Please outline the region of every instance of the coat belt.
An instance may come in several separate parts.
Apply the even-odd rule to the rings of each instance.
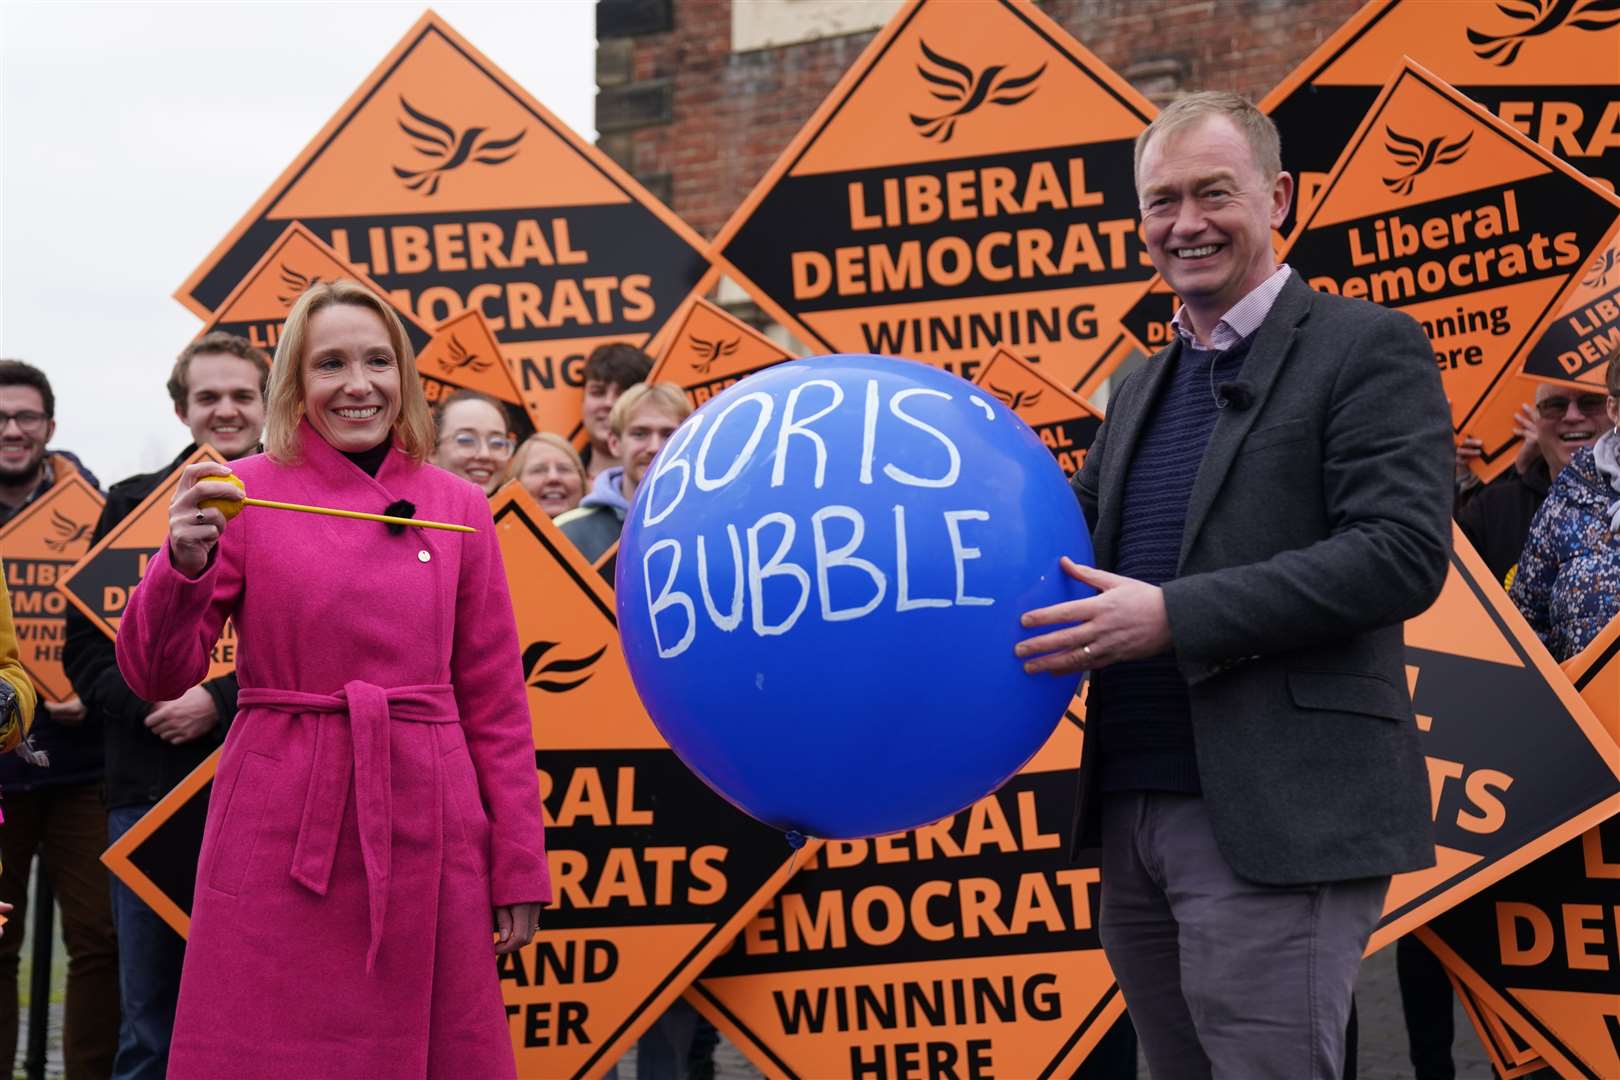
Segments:
[[[241,688],[238,706],[264,708],[295,714],[319,714],[319,721],[309,783],[291,868],[291,878],[320,896],[327,892],[352,772],[357,826],[368,891],[370,931],[366,968],[371,973],[381,942],[387,903],[392,834],[392,803],[390,722],[457,723],[458,717],[452,686],[444,683],[386,689],[355,679],[334,695],[262,688]]]

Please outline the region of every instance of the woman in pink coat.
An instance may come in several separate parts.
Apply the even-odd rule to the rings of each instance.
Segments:
[[[230,471],[209,462],[187,468],[171,507],[169,544],[152,561],[124,616],[117,642],[119,666],[132,688],[146,700],[170,700],[203,680],[224,620],[236,624],[241,709],[225,743],[209,806],[170,1060],[169,1077],[512,1077],[516,1070],[494,957],[526,944],[550,892],[532,739],[513,617],[488,502],[475,486],[424,462],[434,443],[432,423],[403,326],[376,296],[350,281],[312,286],[289,312],[271,373],[265,454],[236,461],[234,470],[254,497],[461,523],[477,530],[460,534],[248,507],[231,520],[201,501],[240,494],[212,476]]]

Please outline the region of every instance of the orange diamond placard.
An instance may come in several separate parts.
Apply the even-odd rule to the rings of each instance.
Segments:
[[[793,854],[782,834],[742,814],[704,785],[668,748],[639,702],[621,651],[611,590],[517,483],[497,491],[492,507],[515,612],[533,723],[555,901],[542,914],[536,942],[499,962],[519,1076],[599,1077],[621,1057],[793,872]]]
[[[128,514],[93,545],[56,583],[56,588],[100,630],[114,640],[126,602],[143,576],[150,560],[167,542],[169,530],[169,506],[185,466],[204,460],[225,464],[225,460],[209,446],[203,446],[191,455]],[[233,672],[236,647],[234,625],[227,621],[214,647],[207,681]]]
[[[211,313],[204,313],[206,321],[198,336],[216,330],[234,333],[272,354],[276,350],[286,315],[300,295],[313,284],[348,278],[388,300],[392,299],[381,285],[353,266],[301,222],[291,222],[261,250],[258,257]],[[429,328],[417,320],[409,309],[393,303],[414,349],[421,350],[429,340]]]
[[[1131,142],[1156,112],[1150,103],[1027,0],[985,0],[979,3],[910,0],[876,37],[717,237],[712,249],[727,272],[744,284],[770,313],[818,351],[896,355],[941,365],[969,379],[997,347],[1008,348],[1071,388],[1114,339],[1120,314],[1152,269],[1138,234]]]
[[[60,703],[75,696],[63,667],[63,649],[66,638],[65,617],[67,600],[55,584],[90,548],[89,540],[105,503],[100,493],[75,471],[59,477],[55,484],[0,528],[0,560],[4,566],[21,663],[46,701]]]
[[[674,323],[658,351],[648,382],[673,382],[685,389],[694,409],[751,373],[793,358],[793,354],[757,330],[701,297],[694,297]]]
[[[1095,854],[1080,863],[1069,860],[1075,777],[1082,739],[1082,723],[1072,710],[1033,759],[996,792],[933,826],[869,840],[827,841],[687,994],[770,1077],[972,1076],[1025,1077],[1070,1075],[1125,1009],[1095,929],[1100,880]]]
[[[567,127],[436,15],[425,13],[320,132],[180,288],[176,297],[201,316],[210,313],[289,222],[299,219],[357,270],[375,279],[424,326],[435,326],[470,308],[487,318],[539,426],[570,435],[579,421],[584,359],[594,344],[611,339],[642,345],[667,321],[707,268],[700,238],[617,165]]]
[[[1067,477],[1079,472],[1102,420],[1102,413],[1086,400],[1068,391],[1038,368],[1006,350],[998,349],[973,380],[991,393],[1029,425],[1051,452]]]
[[[1281,129],[1284,166],[1298,175],[1298,217],[1308,217],[1332,167],[1394,68],[1408,55],[1471,99],[1612,190],[1620,180],[1620,20],[1604,0],[1519,0],[1451,2],[1428,0],[1371,0],[1311,54],[1259,103]]]
[[[1491,428],[1481,429],[1487,403],[1525,363],[1526,355],[1598,252],[1606,248],[1620,224],[1620,200],[1408,59],[1392,77],[1346,148],[1314,206],[1286,246],[1285,259],[1315,288],[1400,309],[1424,326],[1451,402],[1454,430],[1477,435],[1486,445],[1477,466],[1487,480],[1508,466],[1518,443],[1510,426],[1500,427],[1500,410],[1491,411]]]
[[[458,389],[474,390],[502,403],[508,418],[509,427],[519,440],[533,433],[539,420],[531,414],[485,316],[475,310],[467,310],[441,324],[417,356],[418,373],[430,404],[435,404]]]
[[[1620,909],[1620,818],[1612,817],[1419,931],[1476,999],[1528,1042],[1530,1050],[1566,1076],[1600,1078],[1620,1075],[1620,964],[1616,960],[1620,929],[1614,920]],[[1620,737],[1620,621],[1616,620],[1562,667],[1611,736]]]
[[[1433,868],[1397,875],[1391,883],[1382,920],[1371,936],[1370,951],[1440,915],[1620,810],[1620,751],[1463,536],[1455,530],[1451,569],[1439,598],[1427,612],[1405,624],[1406,672],[1428,770],[1437,844]]]

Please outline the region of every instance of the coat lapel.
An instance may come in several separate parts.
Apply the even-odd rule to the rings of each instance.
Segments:
[[[1181,349],[1181,344],[1177,341],[1148,360],[1143,376],[1146,385],[1129,403],[1109,402],[1107,417],[1110,427],[1106,447],[1105,471],[1099,482],[1099,519],[1094,540],[1095,556],[1100,567],[1112,568],[1115,564],[1126,477],[1138,442],[1145,428],[1145,422],[1162,391],[1169,371],[1174,367]]]
[[[1229,407],[1222,410],[1213,430],[1190,494],[1178,565],[1184,562],[1213,504],[1243,440],[1262,411],[1278,373],[1294,342],[1298,324],[1309,311],[1313,293],[1296,272],[1290,274],[1270,313],[1262,324],[1240,371],[1240,379],[1252,388],[1253,404],[1242,412]]]

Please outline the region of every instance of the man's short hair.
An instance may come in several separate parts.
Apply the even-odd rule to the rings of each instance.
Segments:
[[[48,378],[41,370],[23,361],[12,359],[0,359],[0,386],[27,386],[35,388],[42,396],[43,408],[47,418],[54,419],[54,393]]]
[[[1254,163],[1262,175],[1270,181],[1282,171],[1278,130],[1271,118],[1242,96],[1227,91],[1205,91],[1186,95],[1169,104],[1137,137],[1134,149],[1133,174],[1139,179],[1141,161],[1148,145],[1153,139],[1173,134],[1195,125],[1212,116],[1224,116],[1244,135],[1251,149]]]
[[[614,385],[622,392],[645,380],[653,365],[653,359],[642,350],[626,343],[609,343],[598,346],[587,358],[584,369],[585,381],[599,381]]]
[[[1607,365],[1605,382],[1608,395],[1615,398],[1620,398],[1620,353],[1616,353],[1609,361]]]
[[[693,410],[684,390],[675,383],[661,382],[652,384],[640,383],[623,392],[613,405],[609,417],[610,430],[615,434],[622,437],[631,415],[635,410],[650,404],[674,416],[680,421],[684,421]]]
[[[177,410],[185,412],[189,389],[189,368],[196,355],[217,353],[235,356],[254,365],[258,369],[261,398],[266,395],[270,369],[270,358],[267,353],[252,344],[246,338],[223,331],[212,331],[194,340],[185,347],[176,359],[166,384],[167,390]]]

